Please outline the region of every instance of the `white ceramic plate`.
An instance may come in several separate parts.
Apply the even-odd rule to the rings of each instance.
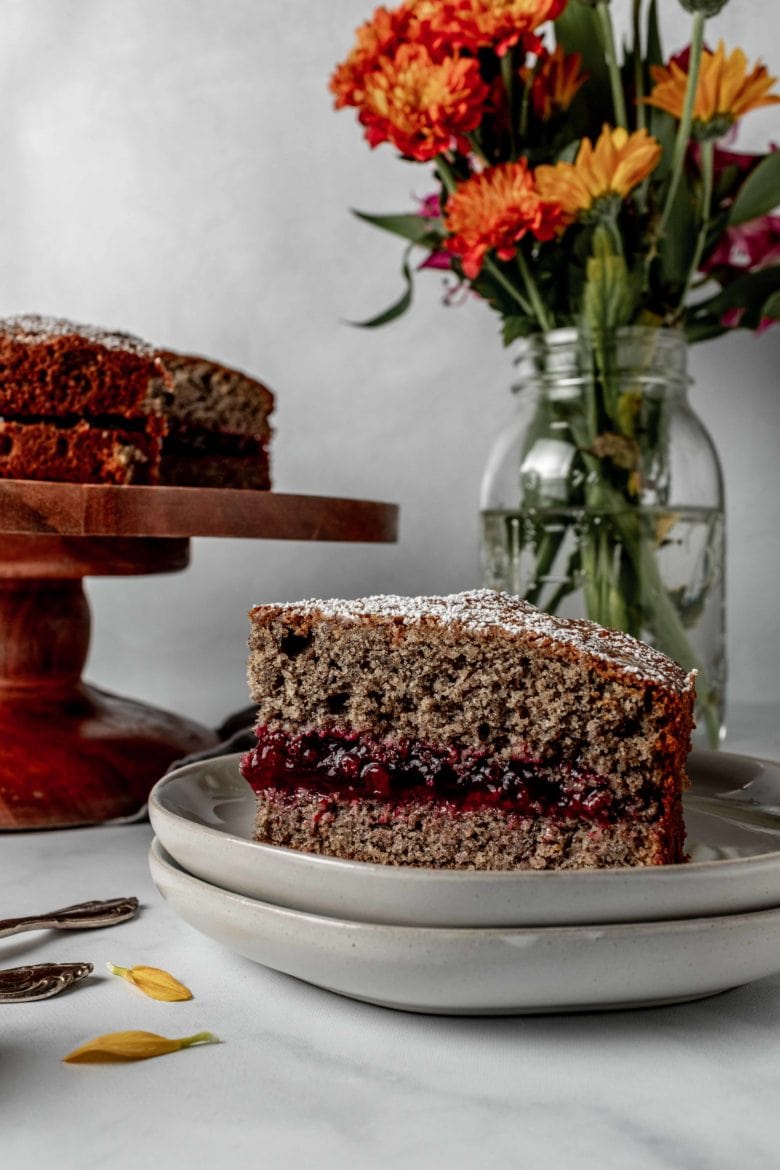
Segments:
[[[150,852],[150,869],[156,886],[173,910],[192,927],[236,952],[273,969],[343,995],[387,1007],[420,1012],[480,1015],[627,1008],[671,1003],[704,997],[780,971],[780,908],[739,915],[632,924],[569,927],[461,929],[380,925],[298,912],[226,891],[184,872],[154,840]]]
[[[694,860],[686,865],[600,871],[482,872],[397,867],[346,861],[253,842],[251,838],[256,797],[238,773],[238,754],[190,764],[162,778],[150,794],[149,813],[156,835],[173,858],[189,872],[233,892],[302,911],[367,922],[415,926],[485,927],[583,924],[693,917],[741,912],[780,905],[780,765],[724,753],[693,752],[689,765],[694,785],[686,800],[688,847]]]

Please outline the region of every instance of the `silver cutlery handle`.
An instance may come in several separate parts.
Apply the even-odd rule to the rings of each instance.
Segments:
[[[31,930],[46,929],[84,929],[109,926],[122,922],[134,916],[138,908],[138,899],[134,897],[103,901],[92,901],[73,905],[41,915],[0,920],[0,938]]]
[[[29,965],[0,971],[0,1003],[25,1002],[49,998],[91,974],[94,965],[87,962],[80,962]]]

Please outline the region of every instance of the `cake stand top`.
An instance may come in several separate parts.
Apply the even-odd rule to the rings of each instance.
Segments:
[[[232,537],[350,542],[391,543],[397,540],[399,505],[367,500],[227,488],[207,488],[56,483],[45,481],[0,480],[0,532],[21,535],[156,537]]]

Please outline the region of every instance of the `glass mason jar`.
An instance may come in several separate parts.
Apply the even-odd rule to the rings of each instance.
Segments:
[[[688,670],[698,670],[695,744],[717,747],[724,732],[725,677],[724,566],[724,508],[721,466],[711,438],[688,402],[687,343],[678,330],[644,327],[627,327],[599,337],[571,328],[530,337],[516,363],[518,411],[514,420],[498,437],[490,454],[481,487],[481,554],[484,585],[522,596],[543,610],[569,617],[587,617],[603,625],[625,631],[665,652]]]

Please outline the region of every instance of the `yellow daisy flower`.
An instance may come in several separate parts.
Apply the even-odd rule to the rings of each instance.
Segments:
[[[594,147],[588,138],[582,140],[574,163],[562,162],[537,167],[534,175],[538,191],[543,199],[557,202],[561,206],[565,223],[570,223],[583,213],[588,212],[597,200],[612,196],[623,199],[654,170],[661,157],[661,148],[658,142],[643,129],[630,133],[622,128],[612,128],[605,124]]]
[[[722,40],[715,51],[703,50],[693,110],[694,125],[706,126],[717,122],[718,133],[723,133],[735,121],[751,110],[780,102],[780,96],[768,92],[778,79],[769,75],[767,68],[759,61],[748,74],[747,58],[741,49],[736,49],[728,56]],[[653,66],[651,72],[655,85],[645,102],[669,113],[676,118],[681,118],[688,77],[687,68],[683,68],[679,61],[672,59],[667,66]]]

